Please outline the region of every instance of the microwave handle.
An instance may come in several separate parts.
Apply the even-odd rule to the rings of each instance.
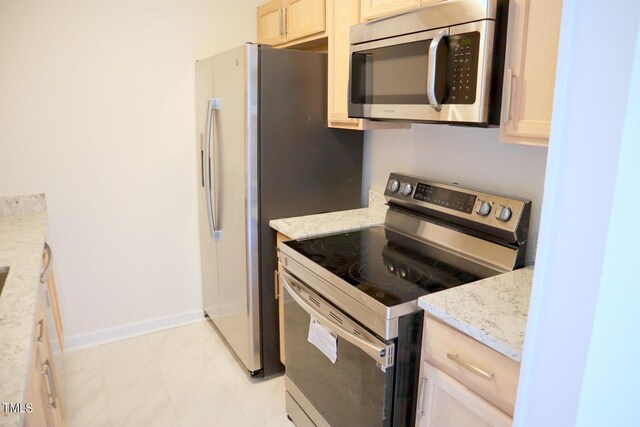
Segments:
[[[444,37],[448,36],[449,32],[448,29],[441,30],[437,36],[433,38],[430,44],[428,56],[427,83],[427,96],[432,107],[437,111],[441,111],[442,106],[437,100],[435,91],[437,62],[437,53],[440,43]]]

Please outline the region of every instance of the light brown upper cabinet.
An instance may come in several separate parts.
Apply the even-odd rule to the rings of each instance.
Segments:
[[[330,24],[328,37],[329,49],[328,64],[329,68],[328,79],[328,121],[330,127],[362,130],[364,121],[360,119],[353,119],[348,117],[348,92],[350,51],[349,36],[349,30],[350,26],[358,24],[360,20],[359,2],[352,0],[332,0],[334,7],[334,19]]]
[[[388,15],[390,15],[421,6],[421,0],[361,0],[361,6],[362,22],[379,18]],[[435,0],[423,0],[423,4],[433,3]]]
[[[271,0],[259,6],[257,14],[258,42],[282,48],[289,48],[315,50],[326,50],[328,54],[328,127],[356,130],[400,128],[410,128],[410,123],[372,121],[348,118],[348,94],[350,46],[349,41],[350,27],[362,22],[361,9],[362,3],[358,0]],[[382,2],[368,2],[376,5]]]
[[[324,33],[326,28],[326,11],[325,0],[288,0],[287,2],[285,15],[287,20],[286,28],[288,40],[297,40],[305,37]]]
[[[547,146],[550,132],[562,5],[560,0],[510,0],[510,17],[505,64],[500,140],[504,142]]]
[[[348,96],[350,49],[350,27],[361,22],[360,15],[360,2],[352,0],[329,0],[330,14],[333,18],[328,23],[328,126],[334,128],[361,130],[389,128],[410,128],[410,123],[372,121],[352,118],[348,118]]]
[[[325,0],[271,0],[258,7],[257,17],[258,25],[258,42],[277,46],[286,47],[321,39],[326,37],[326,5]]]
[[[284,2],[281,0],[271,0],[258,7],[257,16],[257,22],[258,42],[263,44],[276,45],[286,42],[284,28]]]

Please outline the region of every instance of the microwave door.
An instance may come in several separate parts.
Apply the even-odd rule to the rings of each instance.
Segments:
[[[441,105],[444,100],[446,83],[447,49],[446,37],[449,29],[439,29],[351,46],[350,69],[349,117],[427,121],[439,121],[442,113],[433,105]]]

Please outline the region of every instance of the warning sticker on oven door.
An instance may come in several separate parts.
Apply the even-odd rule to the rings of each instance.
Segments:
[[[318,348],[332,363],[335,363],[337,359],[337,335],[324,327],[315,319],[311,317],[308,336],[308,341]]]

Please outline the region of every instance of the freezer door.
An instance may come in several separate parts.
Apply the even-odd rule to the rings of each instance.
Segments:
[[[209,103],[213,96],[212,74],[213,70],[213,57],[196,62],[196,127],[197,161],[199,221],[200,246],[204,311],[212,318],[216,317],[219,305],[218,290],[216,243],[212,237],[210,227],[210,205],[207,195],[210,179],[207,173],[207,162],[210,162],[207,145],[211,142],[208,138],[210,134],[209,129],[212,111],[209,110]]]
[[[257,214],[257,66],[258,47],[253,45],[245,45],[239,48],[217,55],[213,59],[212,71],[213,79],[213,97],[219,101],[213,116],[212,171],[214,186],[214,216],[216,220],[217,239],[218,288],[219,308],[211,317],[215,324],[249,371],[254,372],[261,369],[260,350],[258,269]]]

